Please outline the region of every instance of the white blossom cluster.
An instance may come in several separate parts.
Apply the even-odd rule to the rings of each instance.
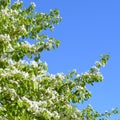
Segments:
[[[71,101],[78,102],[83,100],[83,101],[90,97],[90,93],[87,90],[85,84],[93,84],[93,82],[100,82],[103,78],[99,71],[101,66],[103,66],[106,64],[104,61],[96,62],[96,66],[92,67],[89,72],[86,72],[82,74],[78,74],[76,70],[73,70],[70,74],[66,75],[64,73],[50,74],[48,71],[48,66],[46,62],[43,62],[36,59],[40,58],[39,56],[43,50],[49,50],[59,45],[59,41],[57,41],[53,38],[46,38],[46,36],[39,33],[47,28],[53,28],[53,24],[56,23],[60,16],[57,13],[59,12],[56,10],[50,11],[50,14],[41,13],[37,14],[33,12],[35,7],[36,7],[35,3],[31,3],[28,9],[24,9],[22,6],[23,2],[19,0],[17,0],[12,7],[5,7],[0,10],[0,70],[0,119],[14,119],[14,117],[17,116],[16,120],[20,119],[27,120],[31,118],[35,120],[38,120],[39,117],[43,117],[43,119],[64,120],[81,120],[80,113],[81,112],[76,109],[71,105]],[[35,42],[28,42],[29,37],[31,40],[35,39]],[[28,118],[21,118],[27,116],[28,114]],[[27,55],[28,59],[29,60],[25,60]],[[15,116],[11,116],[14,114]],[[21,115],[25,114],[25,116]],[[80,94],[76,93],[79,92]],[[51,24],[51,26],[48,25]]]
[[[11,99],[13,102],[16,98],[17,97],[21,103],[24,103],[25,100],[30,106],[29,108],[28,106],[28,111],[30,111],[34,114],[37,115],[46,113],[47,114],[52,117],[56,117],[54,118],[58,119],[60,118],[60,114],[56,111],[55,110],[57,106],[54,105],[54,101],[57,101],[55,102],[59,103],[59,101],[63,101],[65,100],[64,96],[59,96],[58,92],[53,89],[54,88],[49,87],[45,90],[45,88],[41,86],[41,91],[45,91],[43,93],[41,93],[41,99],[43,99],[43,101],[35,101],[31,100],[24,96],[21,99],[17,93],[16,89],[12,88],[10,88],[6,86],[2,90],[1,88],[1,92],[9,90],[9,94],[11,94]],[[24,63],[25,66],[30,66],[36,68],[38,68],[38,66],[37,62],[33,61],[30,62],[30,64],[24,60],[20,60],[19,62],[15,62],[11,60],[8,60],[8,64],[10,64],[3,70],[4,69],[0,69],[0,73],[2,78],[8,78],[14,76],[18,74],[21,75],[21,79],[31,79],[34,83],[35,84],[36,82],[36,86],[38,85],[46,79],[45,76],[46,72],[44,73],[43,71],[41,75],[36,75],[38,76],[33,75],[30,77],[29,73],[24,71],[22,71],[20,70]],[[65,78],[64,74],[62,73],[60,73],[56,75],[48,74],[51,80],[51,83],[53,79],[54,79],[53,83],[54,81],[57,85],[57,81],[56,76],[59,78],[59,79],[64,80]],[[18,86],[16,87],[20,87],[19,82],[19,80],[11,79],[9,80],[9,84],[14,84]],[[54,111],[46,108],[49,106],[50,106],[54,108]],[[47,96],[43,95],[46,94],[47,94]],[[44,100],[46,97],[46,101]],[[42,63],[45,64],[47,63]],[[11,69],[12,66],[12,71]],[[70,107],[69,105],[68,107]],[[43,78],[45,79],[42,79]]]
[[[33,2],[29,3],[34,7],[36,7],[36,4]]]
[[[6,8],[1,10],[1,14],[6,16],[9,17],[9,15],[8,10],[10,9]]]
[[[19,5],[23,4],[23,1],[22,0],[18,0],[14,2],[15,4]]]
[[[95,63],[96,65],[102,67],[100,66],[105,67],[105,63],[104,62],[96,61]]]
[[[24,25],[20,26],[21,33],[22,32],[26,32],[26,30],[25,25]]]
[[[0,12],[0,13],[3,19],[4,18],[5,20],[6,17],[9,18],[11,17],[14,21],[16,19],[12,16],[14,15],[12,14],[17,15],[20,13],[16,10],[12,9],[10,9],[6,7],[7,8],[2,9]]]
[[[34,112],[35,115],[40,114],[44,114],[44,112],[47,112],[51,117],[55,116],[53,117],[58,118],[60,117],[57,111],[50,112],[47,108],[46,108],[48,103],[49,103],[51,102],[47,102],[51,100],[45,101],[31,101],[24,96],[21,98],[21,101],[26,102],[31,106],[28,108],[28,111],[30,111]]]
[[[10,35],[8,34],[3,34],[5,35],[1,34],[0,35],[0,42],[7,42],[11,41]]]
[[[32,62],[31,60],[30,65],[34,67],[38,67],[38,66],[37,62],[33,61]]]

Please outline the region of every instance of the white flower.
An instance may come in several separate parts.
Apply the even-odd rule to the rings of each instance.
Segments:
[[[27,101],[29,100],[24,96],[20,99]]]
[[[8,36],[6,33],[5,35],[5,39],[8,39],[6,40],[11,41],[9,33]]]
[[[51,49],[53,47],[53,43],[51,42],[47,42],[46,45],[47,45],[47,49]]]
[[[38,111],[38,107],[39,108],[37,103],[35,102],[31,102],[31,104],[29,105],[31,105],[30,108],[31,106],[32,111]]]
[[[28,61],[24,60],[20,60],[19,63],[22,64],[28,65]]]
[[[50,77],[53,79],[55,79],[55,75],[54,74],[50,74]]]
[[[21,31],[22,32],[26,32],[26,30],[25,25],[23,25],[20,27]]]
[[[19,5],[24,3],[22,2],[24,1],[19,0],[17,0],[15,3]]]
[[[78,116],[74,113],[70,116],[72,116],[72,118],[76,119],[77,117]]]
[[[79,90],[83,90],[83,87],[79,86],[77,86],[78,91]]]
[[[2,9],[1,12],[3,15],[9,16],[8,9],[7,7],[6,9]]]
[[[46,61],[45,63],[44,61],[44,67],[46,68],[48,66]]]
[[[36,77],[34,75],[30,78],[35,82],[36,81]]]
[[[38,66],[37,62],[33,61],[32,62],[31,60],[30,65],[34,67],[38,67]]]
[[[9,92],[14,93],[12,94],[16,94],[16,93],[15,89],[11,88],[11,90],[9,87]]]
[[[14,10],[12,11],[16,14],[20,13],[16,10]]]
[[[75,69],[73,69],[73,72],[76,73],[78,71]]]
[[[14,70],[11,71],[11,74],[16,74],[21,72],[16,68],[14,66]]]
[[[23,78],[27,78],[29,76],[28,72],[22,72],[22,75],[25,77]]]
[[[13,95],[11,98],[12,101],[16,99],[15,98]]]
[[[48,100],[48,104],[54,105],[53,104],[53,103],[51,99]]]
[[[57,111],[54,111],[53,113],[55,117],[59,119],[60,117]]]
[[[29,48],[30,48],[34,45],[31,45],[28,41],[24,41],[22,44]]]
[[[9,34],[3,34],[5,35],[1,34],[0,35],[0,40],[5,41],[11,41]]]
[[[45,15],[45,13],[40,13],[41,15]]]
[[[99,78],[104,79],[103,75],[99,72],[97,72],[98,77],[101,77]]]
[[[12,59],[9,59],[8,62],[10,65],[13,65],[14,63]]]
[[[77,74],[76,77],[79,78],[80,76],[80,74]]]
[[[37,77],[38,82],[39,81],[43,80],[42,79],[40,75],[38,76]]]
[[[18,82],[14,80],[10,80],[10,82],[15,84],[18,85]]]
[[[88,74],[90,73],[87,72],[83,73],[83,75],[90,75]]]
[[[97,73],[98,71],[99,73],[99,68],[98,68],[95,66],[94,65],[91,69],[92,71]]]
[[[10,43],[8,46],[11,51],[15,50],[14,49]]]
[[[52,94],[52,99],[55,99],[56,98],[55,94]]]
[[[60,79],[64,80],[65,78],[65,77],[64,73],[58,73],[57,75]]]
[[[36,7],[36,4],[33,2],[29,3],[34,7]]]
[[[44,107],[42,106],[46,107],[47,106],[47,102],[45,101],[39,101],[38,104],[37,102],[38,106]]]

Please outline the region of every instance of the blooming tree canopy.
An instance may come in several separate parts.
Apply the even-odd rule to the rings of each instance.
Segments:
[[[45,34],[44,35],[44,30],[48,29],[52,32],[55,24],[58,24],[61,20],[58,9],[52,10],[48,13],[37,13],[35,10],[35,4],[31,3],[29,7],[25,8],[23,6],[23,1],[17,1],[12,4],[10,0],[0,0],[0,120],[94,120],[98,119],[105,120],[109,118],[113,114],[119,112],[115,109],[110,112],[100,113],[93,109],[90,105],[86,108],[80,110],[74,107],[74,103],[83,103],[89,99],[91,95],[86,85],[93,85],[97,82],[100,82],[104,79],[100,73],[100,68],[104,66],[109,58],[109,55],[102,55],[101,59],[96,62],[94,66],[90,68],[90,70],[84,73],[80,74],[75,70],[74,70],[67,74],[60,73],[53,75],[48,72],[48,67],[46,63],[41,61],[40,58],[41,52],[47,50],[47,51],[58,48],[60,41]]]

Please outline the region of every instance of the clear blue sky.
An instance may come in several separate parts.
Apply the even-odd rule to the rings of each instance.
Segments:
[[[61,45],[56,51],[46,52],[42,55],[42,60],[47,62],[49,67],[49,72],[54,73],[61,72],[68,73],[69,70],[76,69],[81,73],[86,71],[93,65],[96,60],[99,60],[99,55],[105,53],[109,53],[111,57],[106,67],[101,70],[103,74],[104,78],[104,82],[96,84],[92,87],[89,88],[92,93],[92,98],[87,102],[83,105],[91,104],[97,111],[103,112],[112,108],[117,107],[120,109],[120,76],[119,78],[120,72],[120,16],[120,0],[23,0],[26,6],[32,1],[36,3],[37,7],[36,6],[37,11],[42,12],[49,12],[49,10],[55,8],[59,9],[63,20],[57,27],[55,27],[54,31],[51,35],[61,40]],[[116,115],[118,116],[114,116],[109,120],[116,120],[120,119],[120,115]],[[84,108],[81,104],[76,105],[80,108]]]

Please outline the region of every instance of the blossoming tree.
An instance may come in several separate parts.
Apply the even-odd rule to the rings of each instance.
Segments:
[[[105,65],[110,56],[106,55],[103,55],[100,60],[101,61],[96,62],[94,67],[90,68],[88,72],[81,74],[74,70],[67,74],[59,73],[54,75],[49,73],[47,70],[48,65],[40,60],[40,56],[42,51],[47,50],[58,48],[60,42],[54,38],[50,38],[41,31],[48,29],[53,30],[54,24],[58,24],[61,20],[58,9],[52,10],[48,13],[39,13],[35,12],[35,4],[32,2],[28,8],[23,8],[23,1],[16,1],[11,5],[10,0],[0,0],[0,120],[87,120],[106,119],[113,114],[118,112],[115,110],[101,114],[93,109],[90,105],[86,109],[79,110],[71,104],[83,102],[87,100],[91,97],[91,93],[88,90],[86,86],[88,84],[92,85],[96,82],[102,82],[103,78],[99,71],[101,67]]]

